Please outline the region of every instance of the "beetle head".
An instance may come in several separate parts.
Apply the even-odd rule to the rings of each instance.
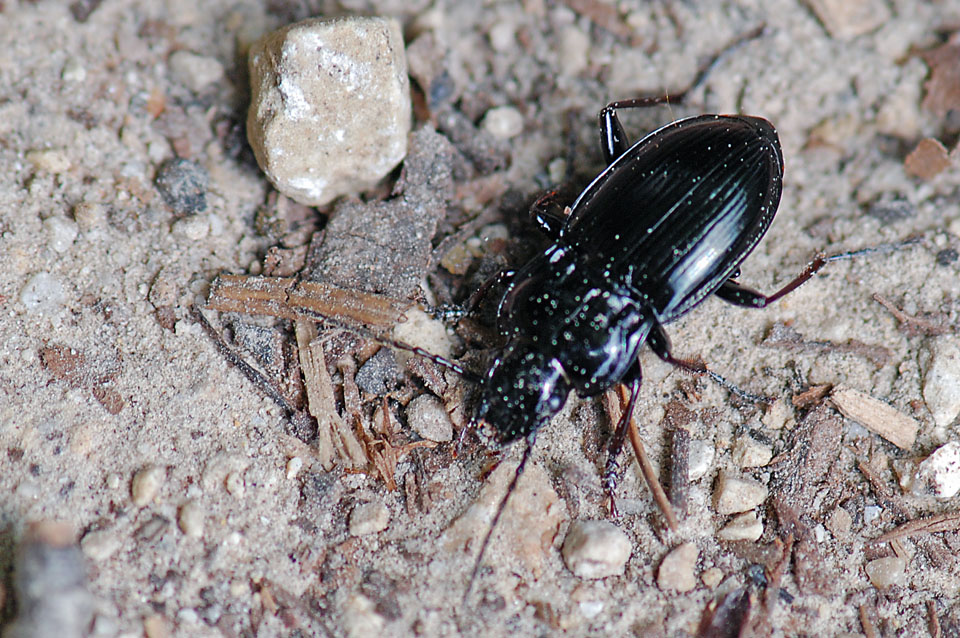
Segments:
[[[481,397],[475,420],[487,422],[495,431],[495,436],[500,443],[507,443],[533,432],[543,425],[562,408],[571,389],[560,362],[525,342],[511,341],[490,368],[481,385]]]

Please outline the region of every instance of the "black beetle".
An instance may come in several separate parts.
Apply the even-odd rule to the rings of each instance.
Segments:
[[[646,106],[661,100],[639,99],[613,102],[599,113],[602,148],[607,166],[580,195],[563,218],[535,204],[532,214],[553,243],[518,271],[501,273],[498,279],[509,283],[498,310],[498,328],[508,342],[481,381],[479,404],[473,423],[488,423],[500,444],[526,437],[528,445],[479,551],[471,586],[492,533],[526,463],[538,430],[560,410],[572,389],[583,397],[594,396],[620,383],[630,386],[630,399],[610,441],[604,483],[613,503],[617,463],[642,380],[638,354],[645,343],[663,360],[695,373],[708,374],[733,390],[722,378],[699,364],[673,357],[664,325],[685,315],[712,293],[739,306],[762,308],[801,285],[827,262],[852,255],[817,256],[800,275],[769,297],[735,282],[741,264],[765,234],[776,213],[781,194],[783,159],[776,129],[764,118],[739,115],[700,115],[669,123],[630,146],[616,110]]]

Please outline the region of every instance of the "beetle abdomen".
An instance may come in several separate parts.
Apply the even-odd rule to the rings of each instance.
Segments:
[[[578,199],[561,237],[585,257],[582,264],[602,273],[612,281],[635,289],[641,301],[655,312],[661,324],[681,316],[722,284],[746,257],[768,228],[778,205],[781,191],[782,157],[776,130],[765,120],[756,117],[706,115],[673,122],[639,141],[605,170]]]

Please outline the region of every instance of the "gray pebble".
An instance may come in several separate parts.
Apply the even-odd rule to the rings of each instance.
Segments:
[[[308,205],[323,205],[341,195],[371,187],[390,172],[405,156],[411,123],[411,108],[406,61],[400,24],[395,19],[360,17],[333,19],[309,19],[271,33],[251,48],[249,61],[252,95],[247,124],[248,138],[261,169],[279,191],[298,202]]]
[[[390,348],[382,347],[358,369],[355,378],[357,385],[363,392],[373,395],[383,395],[393,388],[400,375],[400,371],[395,354]]]
[[[187,215],[205,211],[207,207],[206,194],[209,184],[209,177],[205,168],[196,162],[180,158],[174,158],[165,162],[159,167],[156,179],[156,185],[164,200],[178,215]]]
[[[442,442],[451,441],[453,437],[453,426],[448,413],[442,402],[435,396],[428,394],[423,394],[412,400],[407,406],[408,425],[421,437],[431,441]]]
[[[196,93],[201,91],[208,86],[223,79],[224,75],[224,66],[216,59],[211,57],[198,55],[189,51],[179,50],[171,54],[168,61],[170,69],[174,77],[192,91]]]
[[[937,427],[948,427],[960,416],[960,339],[954,336],[944,335],[929,340],[924,359],[924,375],[923,396]]]
[[[631,544],[626,534],[613,524],[607,521],[575,521],[570,527],[562,547],[562,555],[565,563],[572,573],[582,578],[595,579],[622,574],[632,549]]]

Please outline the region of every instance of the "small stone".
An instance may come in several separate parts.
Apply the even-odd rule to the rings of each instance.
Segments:
[[[224,75],[224,66],[216,59],[211,57],[198,55],[184,50],[179,50],[171,54],[168,61],[173,76],[193,92],[198,93],[208,86],[223,79]]]
[[[950,498],[960,492],[960,442],[950,441],[936,450],[919,464],[910,488],[911,493],[919,494],[926,492],[942,499]]]
[[[936,425],[942,428],[951,425],[960,415],[960,339],[950,335],[944,335],[929,340],[923,360],[924,376],[923,394],[924,399]]]
[[[143,468],[136,473],[131,484],[131,494],[134,505],[142,507],[153,501],[156,497],[166,478],[166,469],[161,467],[151,465]]]
[[[105,529],[86,533],[81,540],[80,545],[82,553],[90,559],[96,562],[104,561],[114,554],[121,546],[120,540],[115,532],[111,529]]]
[[[567,568],[580,578],[596,579],[623,574],[632,549],[629,539],[625,533],[609,521],[577,521],[571,524],[562,547],[562,555]]]
[[[693,440],[690,442],[688,462],[688,475],[691,482],[696,481],[706,475],[712,465],[715,455],[715,448],[713,444],[709,442],[701,440]]]
[[[343,627],[348,638],[363,638],[382,635],[387,620],[381,614],[377,613],[376,605],[372,600],[361,594],[357,593],[350,597],[344,606],[343,617]]]
[[[351,513],[349,520],[349,533],[354,536],[362,536],[377,533],[384,530],[389,525],[390,513],[387,507],[378,502],[371,502],[358,505]]]
[[[102,204],[82,202],[78,204],[74,207],[73,214],[75,220],[81,232],[87,233],[103,225],[107,219],[107,208]]]
[[[452,343],[445,324],[440,320],[432,318],[422,310],[414,306],[405,311],[404,315],[406,319],[395,325],[392,333],[394,338],[405,343],[423,348],[428,351],[447,358],[452,358]]]
[[[168,638],[170,631],[166,620],[161,614],[153,614],[143,619],[144,634],[146,638]]]
[[[778,398],[766,411],[761,420],[763,424],[766,428],[771,430],[780,429],[786,426],[793,416],[793,412],[784,400]]]
[[[174,158],[162,163],[157,172],[156,185],[165,202],[179,215],[188,215],[205,211],[207,207],[206,194],[209,184],[209,176],[205,168],[196,162],[180,158]]]
[[[193,538],[200,538],[203,534],[205,513],[202,507],[195,501],[191,500],[181,506],[178,517],[178,524],[182,532],[187,536]]]
[[[302,468],[304,463],[302,457],[294,457],[289,459],[286,465],[286,478],[289,480],[296,478]]]
[[[705,570],[701,575],[701,580],[704,584],[706,586],[712,589],[718,586],[723,579],[724,573],[720,568],[712,567]]]
[[[76,222],[62,217],[51,217],[44,220],[44,226],[48,234],[48,245],[55,251],[59,253],[65,252],[71,247],[79,232],[79,228]]]
[[[773,452],[771,447],[761,443],[749,437],[740,437],[733,446],[732,458],[737,465],[742,468],[751,468],[766,466],[772,458]]]
[[[825,525],[828,530],[836,537],[843,540],[850,532],[853,521],[852,515],[841,507],[837,507],[828,517]]]
[[[718,481],[715,493],[715,508],[718,513],[724,515],[734,514],[749,511],[761,504],[767,498],[768,488],[760,482],[750,479],[732,477],[726,473],[722,473]]]
[[[371,395],[381,395],[385,394],[395,387],[397,381],[402,375],[398,364],[396,355],[391,348],[383,347],[361,365],[354,377],[358,387],[364,392]]]
[[[71,164],[67,156],[64,151],[51,149],[52,150],[35,150],[26,152],[26,159],[33,165],[36,170],[54,174],[59,174],[67,172],[70,168]]]
[[[927,180],[931,179],[951,166],[949,153],[942,143],[933,138],[925,138],[919,142],[917,146],[907,156],[904,163],[907,174]]]
[[[697,582],[695,574],[695,568],[699,555],[699,549],[692,543],[684,543],[670,551],[663,559],[657,573],[657,584],[660,589],[666,591],[686,592],[695,588]]]
[[[82,64],[75,58],[72,58],[67,60],[62,69],[61,74],[61,78],[64,82],[71,83],[82,83],[86,78],[86,71]]]
[[[260,167],[280,192],[305,205],[322,206],[339,196],[369,188],[385,176],[406,156],[412,114],[402,31],[398,20],[375,17],[351,17],[332,19],[308,19],[269,34],[250,49],[249,64],[252,96],[247,123],[248,138]]]
[[[752,511],[741,514],[733,519],[717,533],[717,539],[724,541],[738,541],[742,540],[755,541],[759,539],[763,533],[763,524],[756,514]]]
[[[481,123],[481,127],[494,137],[499,139],[506,140],[515,137],[523,131],[523,118],[519,111],[513,107],[509,106],[502,106],[493,108],[487,111]]]
[[[23,287],[20,294],[20,300],[26,308],[27,312],[42,314],[55,312],[65,301],[65,290],[59,278],[47,272],[39,272],[32,276]]]
[[[193,242],[197,242],[203,240],[209,233],[209,220],[204,216],[192,215],[180,219],[175,222],[172,227],[172,232],[176,235]]]
[[[866,564],[865,569],[867,575],[874,587],[881,590],[893,585],[898,585],[902,584],[904,578],[906,563],[904,559],[897,556],[874,559]]]
[[[453,440],[453,428],[451,420],[442,402],[435,396],[428,394],[423,394],[413,399],[407,406],[407,415],[409,426],[421,437],[431,441],[444,442]]]

